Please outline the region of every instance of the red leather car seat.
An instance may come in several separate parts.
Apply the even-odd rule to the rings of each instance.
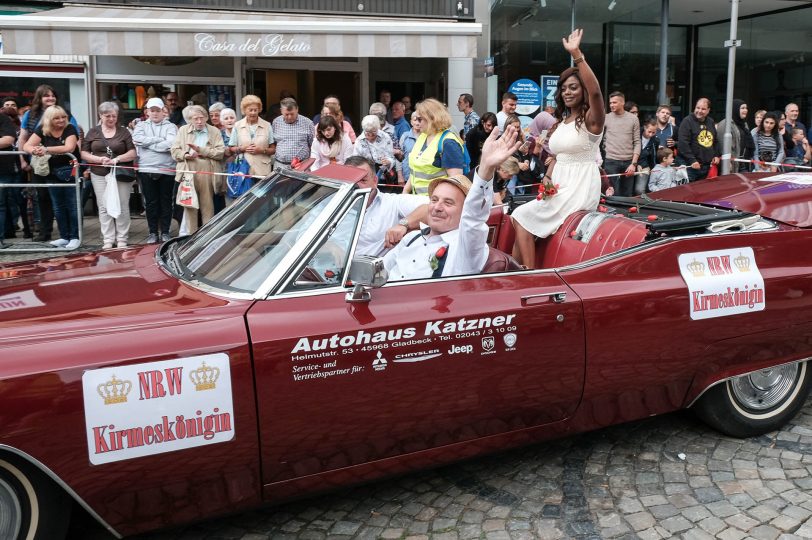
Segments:
[[[570,215],[555,234],[548,239],[537,244],[537,268],[554,268],[570,265],[611,253],[639,244],[644,240],[647,231],[644,223],[623,216],[611,215],[595,212],[580,211]]]
[[[493,247],[489,247],[489,253],[488,258],[481,272],[482,273],[495,273],[522,269],[518,262],[509,255]]]

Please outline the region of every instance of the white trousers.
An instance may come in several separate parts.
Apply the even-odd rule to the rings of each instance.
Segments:
[[[107,185],[105,176],[97,175],[91,172],[91,180],[99,210],[99,221],[104,244],[119,245],[127,245],[131,220],[129,206],[130,195],[132,191],[132,182],[117,182],[118,191],[121,209],[121,214],[115,219],[108,215],[105,205],[105,193]]]

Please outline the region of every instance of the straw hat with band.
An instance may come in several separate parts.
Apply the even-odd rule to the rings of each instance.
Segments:
[[[433,192],[440,183],[447,183],[457,187],[466,197],[472,186],[471,181],[465,176],[461,174],[459,174],[446,177],[440,177],[435,179],[429,184],[428,191],[429,196],[431,196]]]

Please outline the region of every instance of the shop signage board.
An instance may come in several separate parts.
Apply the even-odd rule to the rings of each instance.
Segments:
[[[537,111],[541,104],[541,93],[539,85],[535,81],[528,79],[519,79],[511,84],[508,90],[517,96],[517,101],[516,114],[521,115],[528,115]]]
[[[196,33],[194,37],[196,49],[202,55],[208,56],[215,55],[233,56],[238,55],[273,56],[294,56],[298,55],[307,56],[311,51],[311,44],[304,40],[278,34],[265,34],[258,37],[247,37],[241,40],[232,40],[227,37],[221,37],[211,33]]]
[[[541,91],[543,98],[544,107],[549,106],[555,107],[555,97],[559,76],[557,75],[542,75],[540,80],[541,84]]]

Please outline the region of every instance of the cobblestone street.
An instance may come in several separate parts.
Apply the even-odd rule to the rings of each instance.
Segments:
[[[143,540],[197,539],[290,540],[405,538],[413,540],[605,538],[652,539],[668,538],[737,540],[741,539],[812,538],[812,400],[799,416],[781,432],[745,440],[727,438],[707,428],[689,413],[672,414],[521,449],[276,507],[139,537]],[[71,539],[87,538],[86,534],[76,532]],[[107,537],[100,533],[94,539]]]

